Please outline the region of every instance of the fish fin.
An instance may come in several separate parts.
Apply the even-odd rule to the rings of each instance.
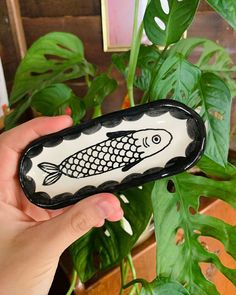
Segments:
[[[127,135],[136,132],[133,130],[128,130],[126,131],[121,131],[109,132],[105,135],[107,135],[107,137],[112,138],[116,138],[120,137],[125,136]]]
[[[43,182],[43,185],[49,185],[53,184],[57,181],[58,181],[62,174],[57,165],[50,163],[45,162],[38,164],[38,167],[45,172],[49,174],[49,175],[46,176]]]
[[[134,162],[128,164],[122,168],[122,171],[125,172],[127,171],[142,161],[142,159],[139,159]]]

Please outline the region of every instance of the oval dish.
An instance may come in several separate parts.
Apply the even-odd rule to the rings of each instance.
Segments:
[[[30,201],[43,208],[54,209],[65,207],[93,194],[104,192],[117,192],[132,186],[138,186],[146,182],[176,174],[186,170],[193,166],[200,157],[204,149],[206,134],[204,123],[197,113],[181,103],[165,99],[108,114],[77,126],[68,128],[56,133],[42,137],[29,144],[22,156],[19,168],[19,174],[20,182],[24,192]]]

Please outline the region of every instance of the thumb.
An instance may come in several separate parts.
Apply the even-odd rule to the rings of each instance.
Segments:
[[[38,238],[41,251],[45,250],[54,255],[61,255],[63,251],[75,241],[85,234],[93,227],[102,225],[105,219],[112,221],[117,221],[122,218],[123,214],[119,201],[115,196],[107,193],[103,193],[85,199],[79,202],[60,215],[53,218],[38,225],[34,229],[34,236]]]

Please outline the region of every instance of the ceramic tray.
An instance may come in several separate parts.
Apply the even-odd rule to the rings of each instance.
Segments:
[[[40,138],[30,144],[23,154],[20,162],[19,175],[22,187],[29,200],[40,207],[55,209],[70,205],[90,195],[101,192],[116,192],[132,186],[138,186],[146,182],[179,173],[193,166],[200,157],[203,152],[206,134],[203,121],[197,113],[184,105],[175,101],[165,99],[105,115],[78,126],[69,128]]]

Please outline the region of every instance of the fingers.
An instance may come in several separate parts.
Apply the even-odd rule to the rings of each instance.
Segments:
[[[40,117],[27,122],[12,129],[2,134],[3,138],[1,138],[8,147],[18,153],[22,151],[30,142],[36,139],[41,136],[56,132],[64,128],[68,127],[72,125],[72,119],[68,116],[64,116],[50,117]]]
[[[4,175],[1,175],[1,181],[4,176],[5,181],[6,180],[15,175],[17,168],[19,158],[21,153],[30,142],[40,137],[60,130],[68,127],[72,125],[72,119],[68,116],[60,116],[56,117],[42,117],[34,119],[3,133],[0,137],[0,155],[1,161],[0,165],[1,171],[4,171]]]
[[[112,221],[119,221],[123,216],[123,212],[120,206],[119,200],[114,195],[103,193],[105,194],[99,194],[85,199],[81,201],[62,214],[42,223],[35,228],[31,228],[34,232],[34,236],[37,236],[42,249],[46,247],[47,251],[52,251],[55,255],[59,255],[70,245],[94,227],[103,225],[105,219]]]

